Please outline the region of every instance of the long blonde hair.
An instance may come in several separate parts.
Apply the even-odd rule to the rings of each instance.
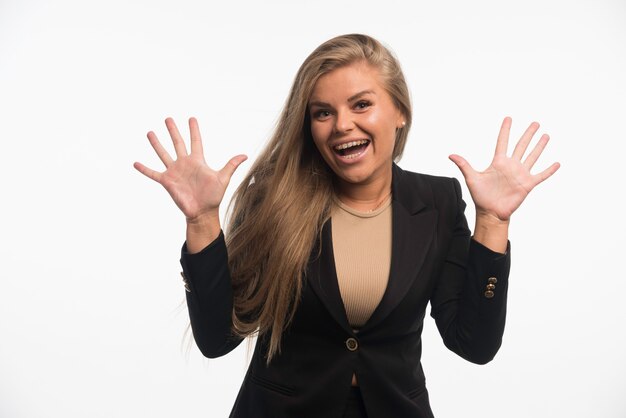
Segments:
[[[319,77],[340,67],[363,60],[379,71],[382,84],[399,110],[403,113],[406,125],[397,131],[393,157],[397,161],[402,155],[411,123],[411,107],[408,89],[398,61],[381,43],[366,35],[352,34],[337,37],[325,42],[309,55],[300,67],[272,137],[233,196],[227,234],[229,265],[234,293],[233,332],[240,336],[249,336],[258,332],[260,336],[269,337],[267,362],[280,351],[281,335],[293,318],[301,293],[306,268],[315,244],[319,238],[323,224],[329,219],[333,192],[333,174],[322,158],[312,140],[308,102]]]

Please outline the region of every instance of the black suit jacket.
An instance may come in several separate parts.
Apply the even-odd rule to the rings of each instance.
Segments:
[[[382,300],[365,325],[356,334],[349,325],[337,283],[331,239],[331,221],[323,227],[321,255],[310,262],[301,299],[291,326],[284,332],[281,351],[267,367],[265,357],[267,342],[264,336],[258,338],[254,354],[230,417],[260,418],[307,417],[341,418],[353,375],[356,374],[369,417],[432,417],[421,362],[421,335],[427,303],[431,302],[431,314],[447,347],[465,359],[480,364],[490,361],[499,349],[504,329],[510,250],[503,254],[495,253],[471,239],[464,213],[464,205],[458,180],[407,172],[394,165],[392,187],[392,255],[389,281]],[[211,358],[227,354],[242,341],[231,334],[232,293],[224,236],[217,239],[201,252],[191,255],[183,248],[181,262],[188,285],[187,302],[195,341],[204,355]],[[497,280],[493,294],[484,292],[492,276]]]

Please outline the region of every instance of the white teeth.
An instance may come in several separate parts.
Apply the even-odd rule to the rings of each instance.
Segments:
[[[353,141],[339,145],[334,147],[337,150],[344,150],[351,147],[362,145],[368,143],[368,141],[366,140],[356,140],[358,141]]]

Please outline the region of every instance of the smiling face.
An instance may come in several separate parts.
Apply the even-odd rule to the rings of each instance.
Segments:
[[[365,62],[357,62],[334,70],[320,77],[314,87],[309,103],[312,137],[317,148],[326,162],[338,178],[341,187],[346,187],[391,184],[392,161],[397,129],[402,128],[404,118],[402,113],[395,105],[390,96],[384,88],[377,70]]]

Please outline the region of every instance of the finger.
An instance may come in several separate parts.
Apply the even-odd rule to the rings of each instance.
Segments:
[[[560,167],[560,163],[556,162],[549,167],[540,173],[538,173],[535,177],[537,180],[535,184],[535,186],[546,180],[554,174]]]
[[[167,167],[172,164],[173,160],[167,151],[163,147],[154,132],[150,131],[147,136],[152,147],[155,151],[160,159],[164,164]]]
[[[547,144],[549,140],[549,135],[543,134],[540,139],[531,152],[527,157],[523,163],[524,167],[526,167],[529,171],[534,165],[540,156]]]
[[[508,142],[512,121],[511,117],[506,116],[503,121],[499,133],[496,146],[495,155],[506,155],[508,147]]]
[[[472,176],[475,171],[467,161],[462,157],[458,155],[454,154],[453,154],[449,156],[449,158],[452,162],[456,164],[459,169],[466,180],[471,176]]]
[[[234,157],[220,170],[220,175],[225,176],[225,182],[229,182],[237,167],[247,159],[246,155],[241,154]]]
[[[191,138],[191,155],[198,155],[204,159],[203,153],[203,149],[201,136],[199,126],[196,118],[193,117],[189,119],[189,126]]]
[[[187,152],[184,141],[178,130],[178,129],[174,121],[170,116],[165,121],[168,130],[170,135],[173,142],[177,157],[186,156]]]
[[[135,169],[137,169],[139,172],[153,180],[159,183],[161,178],[161,173],[158,172],[149,168],[138,162],[135,162],[133,165]]]
[[[512,158],[522,161],[521,160],[527,148],[535,133],[536,133],[540,126],[538,122],[532,122],[526,130],[518,142],[516,146],[512,155]]]

